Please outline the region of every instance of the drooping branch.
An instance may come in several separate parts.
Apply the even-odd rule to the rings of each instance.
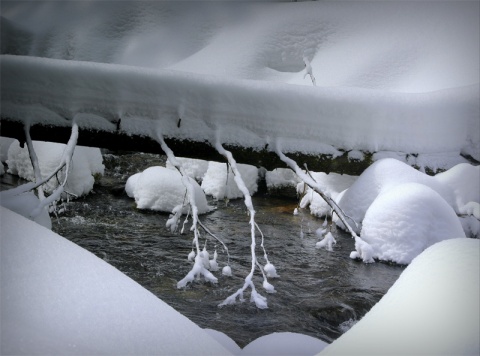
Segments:
[[[367,263],[374,262],[372,255],[373,255],[371,246],[360,238],[348,223],[346,215],[338,205],[324,190],[318,183],[307,174],[300,169],[296,162],[286,156],[281,151],[277,143],[275,150],[280,159],[288,165],[297,175],[305,183],[313,190],[319,194],[337,215],[353,238],[355,239],[356,248],[359,252],[359,256],[350,256],[353,257],[360,257]]]
[[[217,283],[217,278],[209,271],[205,267],[203,259],[203,254],[200,250],[199,242],[198,219],[198,210],[195,199],[195,193],[194,188],[187,174],[186,174],[182,165],[177,159],[172,151],[165,142],[162,133],[157,130],[157,139],[160,144],[162,149],[166,154],[171,164],[178,170],[181,175],[182,182],[187,190],[187,195],[191,210],[192,220],[193,220],[191,229],[194,233],[194,243],[197,251],[193,267],[184,278],[177,283],[177,288],[184,288],[188,283],[193,281],[197,275],[203,275],[206,281],[209,281],[213,283]],[[183,207],[181,204],[179,207],[175,207],[173,212],[178,220],[178,214],[180,214]]]
[[[255,302],[256,306],[261,309],[268,308],[267,299],[258,293],[252,280],[255,269],[258,262],[257,261],[255,250],[256,245],[255,232],[256,227],[255,218],[255,212],[250,194],[237,167],[236,161],[231,153],[224,148],[218,139],[216,140],[215,147],[219,153],[225,157],[232,170],[236,184],[244,196],[244,202],[249,212],[250,217],[251,245],[251,266],[250,273],[246,276],[244,285],[233,294],[223,301],[219,306],[222,306],[235,303],[238,296],[240,300],[243,300],[243,293],[249,286],[251,289],[251,301]],[[273,292],[274,290],[273,286],[267,282],[267,278],[259,265],[260,269],[264,278],[264,286],[267,292]]]

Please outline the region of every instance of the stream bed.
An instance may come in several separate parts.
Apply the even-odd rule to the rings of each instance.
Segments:
[[[307,334],[329,342],[336,339],[362,317],[382,297],[403,271],[404,267],[382,263],[366,264],[349,258],[350,252],[354,250],[354,240],[340,229],[331,231],[337,242],[333,252],[314,248],[318,238],[314,232],[322,225],[323,220],[310,215],[307,209],[295,217],[292,212],[298,203],[294,200],[274,197],[263,194],[253,197],[257,223],[263,231],[269,260],[275,265],[280,278],[268,279],[277,292],[269,295],[263,290],[260,272],[255,272],[254,281],[258,292],[268,298],[268,309],[260,310],[249,302],[250,290],[245,291],[245,302],[222,307],[217,305],[242,286],[251,266],[249,218],[242,199],[232,200],[228,202],[208,200],[217,209],[200,217],[201,221],[228,246],[233,277],[222,276],[221,269],[228,260],[220,244],[209,238],[206,246],[211,257],[216,246],[220,270],[213,274],[219,279],[217,284],[196,281],[184,289],[176,289],[176,283],[188,273],[192,266],[187,257],[192,248],[193,233],[172,233],[165,226],[169,214],[136,209],[134,200],[126,196],[123,190],[127,177],[150,166],[166,164],[163,156],[136,153],[120,154],[104,154],[105,172],[89,195],[69,202],[64,212],[52,217],[53,230],[111,264],[180,312],[202,327],[221,331],[228,335],[242,347],[262,335],[285,331]],[[265,264],[260,246],[256,250],[259,263]],[[2,177],[3,190],[11,176],[7,174]]]

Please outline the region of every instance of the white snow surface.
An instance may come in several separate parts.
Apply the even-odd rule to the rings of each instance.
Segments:
[[[431,176],[421,172],[398,160],[391,158],[386,158],[377,161],[365,170],[351,186],[349,189],[339,196],[337,196],[337,202],[340,208],[344,210],[346,214],[355,220],[359,226],[358,230],[352,223],[352,228],[358,233],[360,230],[362,222],[368,209],[379,195],[403,183],[418,183],[429,187],[439,194],[453,209],[456,209],[455,197],[451,188],[447,185]],[[341,221],[337,221],[338,226],[342,226]]]
[[[278,332],[263,336],[253,341],[245,347],[239,355],[242,356],[252,355],[273,356],[291,356],[289,355],[303,356],[314,355],[325,348],[328,344],[325,342],[310,336],[296,333],[286,332]]]
[[[202,329],[132,280],[99,258],[58,235],[2,207],[1,212],[1,328],[0,354],[104,354],[229,355],[228,351],[209,336]]]
[[[386,294],[365,316],[348,331],[322,351],[322,355],[478,355],[480,351],[480,283],[480,241],[476,239],[459,238],[443,241],[433,245],[413,260]]]
[[[0,205],[25,217],[39,224],[48,229],[51,229],[52,225],[51,219],[46,206],[39,214],[33,218],[31,214],[37,207],[40,203],[40,201],[36,195],[32,192],[27,192],[18,194],[13,190],[8,190],[0,192]]]
[[[102,156],[98,148],[77,146],[74,151],[73,158],[71,165],[71,170],[68,174],[68,179],[65,188],[66,191],[75,195],[80,196],[88,194],[93,188],[95,174],[104,174],[104,168]],[[60,163],[66,145],[57,143],[33,141],[33,145],[38,159],[42,177],[45,178],[55,171]],[[28,150],[27,145],[22,148],[16,139],[9,147],[7,163],[9,173],[17,175],[27,180],[35,181],[35,177]],[[58,187],[59,181],[63,181],[65,174],[65,169],[58,174],[58,180],[55,176],[42,186],[45,192],[51,193]]]
[[[4,1],[2,5],[2,51],[19,55],[2,55],[2,115],[24,122],[65,125],[76,116],[80,126],[114,131],[120,117],[122,132],[150,135],[159,125],[164,136],[210,142],[218,135],[222,143],[235,144],[259,149],[280,140],[283,151],[338,154],[337,148],[355,150],[352,158],[358,158],[360,151],[389,151],[430,155],[443,169],[465,160],[458,153],[465,152],[480,160],[479,83],[479,5],[478,1],[386,2],[358,2],[347,5],[341,2],[259,3],[179,2],[127,2],[113,6],[110,2],[62,3]],[[304,56],[310,62],[318,82],[315,88],[305,74]],[[428,158],[421,164],[430,165]]]
[[[299,184],[300,180],[293,170],[286,168],[277,168],[272,171],[267,171],[265,175],[266,185],[267,183],[267,188],[273,188],[292,187],[296,188],[297,184]]]
[[[466,237],[463,228],[455,212],[437,192],[425,185],[417,183],[402,183],[381,194],[375,199],[366,212],[360,236],[366,242],[373,248],[373,257],[385,261],[391,261],[401,264],[408,264],[426,248],[440,241],[453,238]]]
[[[227,164],[212,161],[208,163],[208,168],[202,182],[201,187],[207,195],[211,195],[216,199],[224,199],[222,198],[234,199],[243,197],[243,193],[238,187],[234,179],[234,174],[231,168],[229,166],[227,174]],[[259,174],[257,168],[253,166],[244,164],[237,164],[237,167],[248,191],[252,195],[257,191],[258,187],[257,183]]]
[[[148,168],[142,172],[131,176],[127,181],[126,188],[127,195],[134,198],[138,209],[149,209],[171,213],[176,206],[184,204],[183,212],[185,215],[188,211],[188,200],[186,196],[186,188],[183,184],[181,175],[178,171],[158,166]],[[194,189],[195,201],[198,209],[198,213],[202,214],[207,212],[211,209],[208,205],[205,194],[195,180],[189,177],[189,179]]]
[[[0,135],[0,161],[5,163],[8,158],[8,150],[10,146],[10,145],[16,140],[11,138],[5,137],[1,137]]]
[[[186,174],[190,177],[194,179],[198,182],[201,182],[207,171],[208,167],[208,161],[203,160],[199,159],[194,159],[182,157],[177,157],[177,161],[180,162]],[[174,170],[177,170],[174,165],[173,166],[168,159],[166,163],[166,168]]]

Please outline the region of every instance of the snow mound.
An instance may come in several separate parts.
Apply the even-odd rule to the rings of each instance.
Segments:
[[[467,204],[475,203],[480,204],[480,166],[475,166],[465,163],[457,165],[445,172],[437,174],[435,177],[438,181],[449,186],[454,192],[456,199],[456,205],[459,210],[468,209]],[[480,216],[476,218],[480,220]]]
[[[476,239],[459,238],[443,241],[435,244],[415,258],[381,300],[357,323],[348,331],[324,349],[320,355],[478,355],[480,351],[480,287],[479,283],[480,277],[480,241]]]
[[[334,200],[338,197],[338,194],[347,189],[354,183],[357,178],[354,176],[344,175],[333,173],[328,174],[321,172],[311,172],[314,179],[322,186],[327,194]],[[300,207],[305,208],[309,206],[311,214],[321,217],[321,216],[330,215],[331,208],[328,205],[319,194],[315,192],[309,187],[307,187],[305,194],[300,202]],[[300,182],[296,191],[303,195],[304,184]]]
[[[37,208],[40,203],[40,201],[36,195],[32,192],[28,192],[19,194],[16,194],[15,189],[0,192],[0,205],[37,223],[43,226],[48,229],[51,229],[52,226],[51,219],[47,210],[47,208],[42,209],[39,214],[34,218],[31,217],[31,213]]]
[[[226,198],[231,199],[242,198],[243,194],[240,190],[235,182],[233,173],[230,167],[227,172],[227,163],[209,162],[208,167],[203,180],[201,186],[205,193],[212,196],[216,199],[221,199]],[[243,164],[237,164],[237,167],[248,191],[252,196],[257,190],[258,186],[257,182],[258,178],[258,169],[254,166]]]
[[[456,208],[455,198],[451,188],[445,184],[434,178],[416,170],[405,163],[392,158],[386,158],[377,161],[364,171],[358,178],[337,200],[339,207],[344,210],[346,214],[355,220],[359,225],[358,229],[352,226],[358,233],[366,212],[370,206],[379,195],[403,183],[418,183],[429,187],[435,191],[451,206]],[[343,225],[338,219],[336,222],[338,226],[342,227]]]
[[[360,237],[373,248],[374,253],[372,257],[387,261],[391,261],[401,264],[407,264],[428,247],[442,240],[461,237],[466,237],[463,228],[454,211],[439,194],[427,186],[416,183],[405,183],[396,186],[381,194],[375,199],[366,212]]]
[[[104,168],[102,156],[99,148],[76,146],[73,156],[71,167],[65,189],[68,192],[78,196],[86,195],[93,189],[94,181],[94,175],[99,174],[104,174]],[[33,141],[33,145],[38,159],[42,177],[46,177],[57,168],[61,160],[62,155],[66,145],[57,143]],[[35,177],[29,155],[27,144],[22,148],[16,139],[9,147],[7,163],[9,168],[8,172],[19,176],[27,180],[35,181]],[[64,180],[65,172],[63,169],[58,175],[58,180],[55,176],[47,182],[43,187],[45,192],[50,193],[54,191],[58,186],[58,182]]]
[[[138,209],[148,209],[170,213],[176,206],[189,203],[186,197],[186,188],[183,184],[181,174],[177,171],[162,167],[157,166],[148,168],[141,173],[132,176],[127,180],[126,191],[129,196],[133,195]],[[204,193],[196,181],[189,177],[189,179],[194,188],[196,205],[200,214],[210,211],[208,204]],[[187,213],[188,208],[184,207],[183,213]]]
[[[253,341],[245,347],[239,355],[244,356],[256,355],[269,356],[292,355],[301,356],[314,355],[324,349],[328,344],[325,342],[313,337],[301,334],[286,332],[278,332],[263,336]]]
[[[0,208],[1,228],[1,270],[2,276],[1,301],[2,328],[0,354],[85,354],[202,355],[226,355],[231,354],[195,324],[135,282],[99,258],[58,235],[4,208]]]
[[[10,146],[15,140],[15,139],[4,137],[0,137],[0,160],[1,162],[5,162],[8,158],[8,151]]]
[[[208,167],[208,161],[198,159],[194,159],[181,157],[177,157],[177,159],[181,164],[186,174],[190,177],[194,179],[198,182],[201,182],[207,171]],[[168,159],[166,163],[166,168],[176,170],[175,166],[172,165]]]

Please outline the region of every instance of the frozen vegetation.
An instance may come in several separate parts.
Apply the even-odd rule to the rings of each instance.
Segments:
[[[243,198],[249,215],[251,267],[242,287],[220,304],[226,306],[244,298],[244,290],[251,290],[250,299],[259,308],[267,308],[267,298],[258,292],[252,278],[258,269],[266,293],[276,292],[268,278],[279,277],[267,255],[250,196],[257,190],[258,168],[239,165],[222,144],[271,150],[296,173],[277,171],[264,174],[270,187],[297,185],[304,195],[299,204],[319,216],[329,215],[356,240],[351,256],[369,263],[379,259],[409,265],[394,286],[359,323],[323,351],[327,354],[403,354],[420,353],[479,354],[479,242],[464,236],[478,236],[480,216],[480,168],[467,163],[466,156],[480,161],[479,1],[365,2],[239,3],[193,2],[102,2],[29,2],[1,1],[1,116],[25,124],[26,147],[2,140],[1,153],[9,171],[33,182],[1,193],[1,297],[1,353],[100,353],[229,354],[249,354],[290,351],[284,343],[305,346],[306,354],[321,351],[326,344],[292,334],[269,335],[240,350],[221,334],[207,333],[104,262],[39,225],[52,226],[46,209],[57,201],[87,194],[93,187],[94,175],[104,173],[99,150],[76,146],[80,128],[151,136],[169,157],[168,168],[151,167],[128,178],[125,189],[139,207],[172,213],[166,225],[172,230],[186,227],[193,234],[192,269],[176,286],[182,289],[201,275],[207,282],[216,283],[217,260],[199,243],[200,229],[220,242],[198,218],[209,210],[205,193],[217,199]],[[298,152],[339,156],[346,150],[350,161],[363,160],[369,152],[375,162],[359,177],[310,172],[286,155]],[[229,164],[178,159],[165,143],[164,138],[210,142]],[[68,145],[32,142],[28,128],[36,124],[72,127]],[[325,229],[319,229],[317,247],[335,250],[335,238]],[[257,258],[258,245],[264,253],[263,266]],[[448,171],[428,176],[427,169]],[[232,274],[229,265],[221,273]]]

